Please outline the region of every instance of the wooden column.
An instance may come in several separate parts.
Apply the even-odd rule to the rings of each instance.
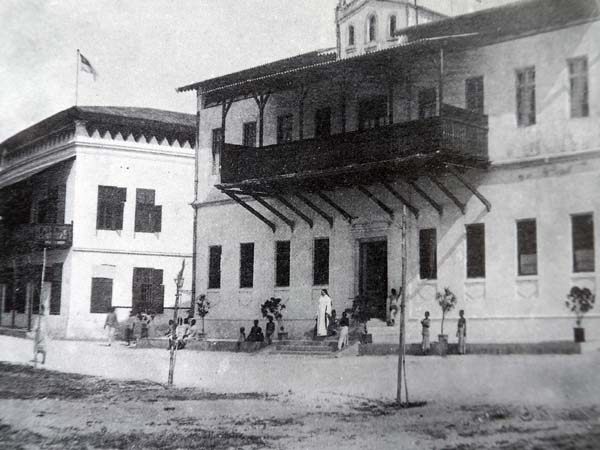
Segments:
[[[393,124],[394,120],[394,106],[393,102],[394,98],[394,92],[393,77],[391,69],[386,75],[387,99],[387,108],[388,124]],[[391,64],[391,59],[388,59],[389,63],[387,64],[389,68]]]
[[[270,96],[270,92],[265,94],[257,94],[253,95],[253,99],[254,98],[259,108],[259,147],[263,147],[264,137],[264,110]]]
[[[306,97],[308,93],[309,89],[303,86],[299,89],[298,94],[299,98],[298,99],[299,105],[298,103],[299,109],[299,133],[298,137],[301,141],[304,137],[304,106]]]
[[[444,78],[444,49],[440,46],[439,53],[439,62],[438,85],[438,114],[441,119],[442,116],[443,105],[444,93],[444,82],[443,84]]]
[[[233,102],[233,99],[229,100],[225,100],[222,105],[222,119],[221,124],[222,142],[224,145],[225,141],[226,119],[229,111]]]

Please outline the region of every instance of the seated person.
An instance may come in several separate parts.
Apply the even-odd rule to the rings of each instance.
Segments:
[[[200,331],[197,324],[195,319],[191,319],[190,322],[190,326],[188,330],[187,339],[188,340],[197,340],[199,336],[200,332]]]
[[[237,350],[239,351],[241,347],[242,343],[246,341],[245,327],[241,327],[239,333],[237,343]]]
[[[251,329],[249,334],[247,338],[247,341],[254,342],[263,342],[264,340],[264,336],[261,327],[257,324],[259,324],[259,320],[254,320],[254,325]]]
[[[337,310],[333,309],[330,316],[329,317],[327,331],[327,335],[330,336],[336,335],[337,333],[338,324],[336,311]]]

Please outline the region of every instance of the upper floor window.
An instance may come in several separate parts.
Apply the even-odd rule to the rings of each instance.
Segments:
[[[289,114],[287,115],[282,115],[277,118],[277,143],[280,144],[284,143],[291,142],[293,138],[293,115]]]
[[[538,270],[537,265],[537,245],[536,222],[535,218],[517,221],[517,235],[518,257],[518,274],[522,276],[525,275],[537,275]]]
[[[350,46],[354,46],[355,44],[355,29],[353,25],[349,25],[348,30],[348,45]]]
[[[209,246],[209,262],[208,285],[208,289],[219,289],[221,284],[221,262],[222,246]]]
[[[532,125],[536,123],[536,103],[535,80],[535,67],[531,67],[516,71],[516,81],[517,121],[518,127],[524,127]]]
[[[359,102],[359,129],[362,130],[386,125],[387,111],[387,100],[385,96],[380,96],[369,99],[366,99]]]
[[[397,28],[397,19],[396,15],[392,15],[389,19],[389,37],[391,38],[395,37],[395,35]]]
[[[588,81],[588,63],[586,55],[578,58],[569,59],[568,64],[570,88],[570,105],[571,117],[589,117],[589,105],[588,98],[589,94]]]
[[[367,32],[368,42],[372,42],[376,41],[377,35],[376,29],[377,23],[376,17],[375,15],[371,15],[368,19],[367,28]]]
[[[423,88],[418,93],[418,115],[419,119],[423,119],[436,116],[437,112],[437,93],[436,88]]]
[[[593,272],[595,269],[594,244],[594,223],[592,214],[580,214],[571,216],[572,226],[573,263],[573,272]]]
[[[481,223],[477,224],[471,224],[466,226],[467,276],[467,278],[481,278],[485,277],[485,225]]]
[[[222,128],[217,128],[212,130],[212,161],[211,172],[213,175],[217,175],[220,169],[221,151],[223,143],[223,133]]]
[[[126,201],[126,188],[122,188],[110,186],[98,186],[98,193],[97,216],[97,230],[123,230],[123,218],[124,204]]]
[[[422,280],[429,279],[437,279],[437,236],[436,229],[423,229],[419,231],[419,259],[420,277]]]
[[[290,283],[290,241],[277,241],[276,246],[275,263],[276,267],[275,280],[275,285],[278,287],[289,287]]]
[[[243,124],[243,145],[246,147],[256,147],[257,125],[256,120],[251,122],[247,122]]]
[[[151,189],[136,189],[136,200],[135,223],[135,232],[157,233],[161,231],[162,213],[162,206],[155,205],[155,191]]]
[[[321,138],[329,136],[331,133],[331,108],[329,107],[318,109],[315,114],[315,138]]]
[[[475,112],[482,114],[484,113],[484,81],[483,76],[477,76],[465,80],[465,101],[466,109]]]

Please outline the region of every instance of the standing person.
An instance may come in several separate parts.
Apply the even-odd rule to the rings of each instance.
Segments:
[[[337,334],[338,321],[337,318],[336,310],[334,308],[331,312],[331,314],[330,319],[328,325],[328,336],[333,336]]]
[[[275,324],[273,321],[273,316],[269,315],[268,317],[267,315],[268,322],[267,322],[265,331],[266,333],[266,340],[268,345],[272,345],[272,337],[274,333],[275,329]]]
[[[118,324],[117,316],[116,315],[115,308],[111,307],[109,312],[106,317],[104,327],[105,331],[107,329],[108,346],[111,346],[112,342],[114,338],[116,328]]]
[[[136,316],[133,311],[130,311],[130,314],[126,321],[125,335],[126,345],[129,346],[132,340],[135,341],[134,334],[135,327],[136,323]]]
[[[239,333],[237,343],[237,351],[240,351],[242,345],[246,340],[245,327],[241,327],[239,331]]]
[[[460,310],[459,313],[460,318],[459,318],[457,326],[458,348],[459,354],[466,354],[466,345],[467,325],[466,320],[464,317],[464,310]]]
[[[38,321],[35,332],[34,341],[34,362],[37,362],[37,355],[42,353],[42,359],[41,364],[45,364],[46,354],[47,332],[47,322],[45,314],[45,309],[43,304],[40,304],[39,314],[38,317]]]
[[[348,346],[349,319],[348,319],[346,310],[344,311],[341,318],[339,323],[340,329],[340,334],[338,342],[338,350],[342,350],[343,348]]]
[[[421,321],[422,329],[422,354],[428,354],[430,350],[429,331],[430,325],[429,312],[426,310],[424,319]]]
[[[395,319],[397,314],[398,306],[398,301],[399,295],[397,290],[393,288],[389,296],[388,295],[389,315],[388,326],[392,326],[395,325]]]
[[[327,289],[322,289],[319,301],[317,321],[317,336],[325,337],[327,336],[328,326],[332,309],[332,301],[328,294]]]
[[[248,336],[247,341],[254,342],[263,342],[264,340],[264,336],[258,320],[254,320],[254,324],[250,331],[249,335]]]

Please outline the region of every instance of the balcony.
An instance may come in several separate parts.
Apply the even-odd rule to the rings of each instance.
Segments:
[[[3,236],[3,249],[9,254],[20,254],[42,250],[45,246],[48,250],[57,249],[65,249],[72,246],[73,228],[73,224],[28,224],[17,226],[0,232],[0,236]]]
[[[394,124],[366,130],[333,135],[322,139],[309,139],[258,148],[251,148],[229,144],[224,144],[222,156],[221,181],[224,185],[232,185],[251,180],[258,180],[294,174],[304,174],[388,161],[410,156],[439,153],[455,158],[481,162],[488,162],[488,121],[486,116],[448,105],[444,105],[442,117],[437,116],[429,118]]]

